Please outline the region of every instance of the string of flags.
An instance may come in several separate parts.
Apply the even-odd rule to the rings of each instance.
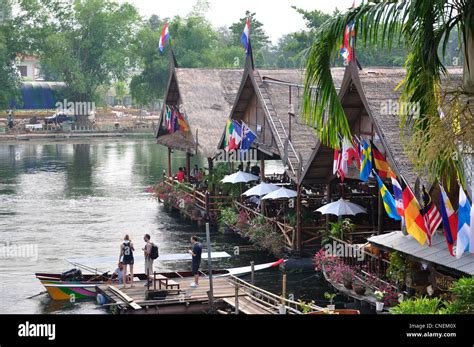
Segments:
[[[170,134],[171,134],[179,130],[187,133],[190,129],[185,115],[180,112],[177,107],[173,106],[165,105],[163,112],[163,121],[162,125],[165,130]]]
[[[257,137],[257,136],[244,121],[240,124],[234,120],[228,119],[227,121],[225,133],[224,146],[226,151],[235,150],[243,150],[245,151],[251,148],[251,146]]]
[[[443,186],[440,183],[440,211],[436,206],[427,190],[423,185],[421,195],[421,205],[414,193],[403,177],[398,178],[383,154],[372,141],[368,141],[354,137],[351,141],[346,138],[340,140],[339,148],[334,149],[333,174],[340,178],[342,183],[347,175],[350,166],[354,161],[359,170],[359,178],[366,183],[370,176],[375,178],[382,198],[385,211],[389,217],[404,224],[408,233],[422,245],[426,243],[431,247],[433,235],[442,223],[447,246],[450,254],[459,258],[466,252],[474,253],[474,211],[462,186],[459,187],[459,208],[456,212]],[[392,192],[386,186],[383,179],[390,179]],[[472,193],[474,197],[474,185]]]

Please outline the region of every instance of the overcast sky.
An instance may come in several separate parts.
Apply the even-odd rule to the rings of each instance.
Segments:
[[[264,29],[274,43],[284,34],[293,32],[305,29],[305,22],[300,15],[290,7],[293,6],[309,10],[317,9],[327,13],[332,13],[336,7],[342,11],[352,6],[352,0],[209,0],[211,7],[207,15],[212,24],[216,27],[224,26],[228,27],[234,22],[245,15],[245,11],[249,10],[256,13],[256,17],[264,24]],[[141,15],[148,16],[155,14],[161,17],[173,17],[176,15],[186,16],[190,11],[197,0],[126,0],[139,8]],[[360,0],[355,3],[360,4]]]

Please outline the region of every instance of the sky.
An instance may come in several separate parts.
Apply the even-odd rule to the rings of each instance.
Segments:
[[[264,29],[274,44],[282,36],[288,33],[306,29],[305,22],[300,14],[290,7],[294,6],[308,10],[317,9],[326,13],[332,13],[336,8],[344,10],[352,6],[352,0],[209,0],[210,8],[207,17],[215,27],[229,26],[240,18],[244,17],[246,10],[256,13],[256,18],[264,24]],[[121,0],[120,2],[127,1],[135,5],[143,16],[148,16],[155,14],[161,17],[173,17],[176,15],[186,16],[191,10],[197,0]],[[360,2],[361,1],[356,1],[356,5]]]

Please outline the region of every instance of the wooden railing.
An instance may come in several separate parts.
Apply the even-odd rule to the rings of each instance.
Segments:
[[[232,203],[232,197],[228,196],[220,196],[210,195],[209,192],[203,192],[199,190],[195,187],[186,182],[180,183],[176,180],[170,177],[164,176],[164,183],[172,187],[179,186],[183,192],[191,198],[192,198],[194,203],[196,207],[208,213],[217,213],[224,206],[230,206]]]
[[[284,240],[288,247],[293,248],[295,247],[296,235],[296,229],[293,227],[276,220],[276,219],[268,217],[244,205],[237,201],[234,201],[234,204],[237,209],[245,212],[250,219],[256,217],[263,218],[267,222],[276,230],[282,233]]]
[[[237,288],[236,292],[241,291],[245,292],[252,300],[264,307],[271,313],[278,313],[283,306],[287,314],[300,314],[312,312],[320,312],[325,310],[323,308],[312,304],[307,304],[288,299],[284,297],[274,294],[232,275],[230,275],[229,282]],[[237,295],[235,300],[239,300]]]

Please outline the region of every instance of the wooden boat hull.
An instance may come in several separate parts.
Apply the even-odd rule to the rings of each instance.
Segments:
[[[55,273],[35,273],[36,277],[43,285],[53,300],[63,300],[92,299],[96,297],[96,286],[108,283],[110,283],[110,275],[106,274],[101,275],[89,274],[82,275],[82,281],[61,281],[62,275]],[[244,267],[222,270],[213,270],[213,276],[218,277],[222,277],[231,275],[241,275],[251,272],[251,266]],[[193,277],[192,272],[175,272],[157,273],[170,279],[177,278],[189,278],[191,282]],[[254,270],[256,271],[278,266],[278,265],[285,261],[281,259],[278,262],[255,265]],[[147,278],[145,273],[134,274],[134,278],[144,282]],[[206,277],[209,276],[205,271],[201,271],[201,276]]]

